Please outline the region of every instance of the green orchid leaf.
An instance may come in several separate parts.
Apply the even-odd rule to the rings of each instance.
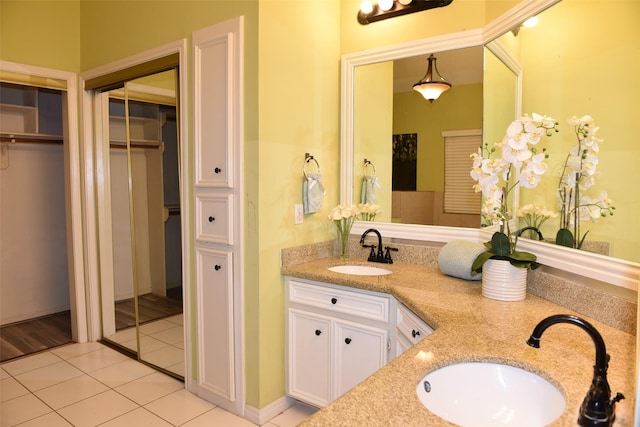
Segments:
[[[514,251],[510,256],[509,258],[512,259],[523,262],[535,262],[537,259],[536,255],[533,254],[528,252]]]
[[[570,230],[566,229],[567,228],[563,228],[559,230],[558,231],[556,237],[556,244],[559,245],[568,247],[573,248],[574,242],[574,237]]]
[[[511,251],[511,245],[509,239],[505,233],[497,232],[493,234],[491,241],[491,248],[492,252],[499,256],[508,256]]]
[[[584,242],[586,238],[586,237],[590,230],[589,230],[585,232],[582,238],[579,242],[577,248],[580,249],[581,249]]]
[[[487,260],[492,258],[496,254],[486,251],[480,253],[474,262],[471,268],[472,272],[480,272],[482,271],[482,267]]]

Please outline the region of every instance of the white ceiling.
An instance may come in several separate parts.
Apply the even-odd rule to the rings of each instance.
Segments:
[[[468,48],[436,53],[433,53],[437,60],[436,65],[439,73],[454,86],[475,83],[481,83],[483,79],[483,46]],[[403,59],[394,61],[394,92],[404,92],[412,90],[412,86],[420,80],[426,74],[428,63],[427,59],[429,55],[421,56]]]

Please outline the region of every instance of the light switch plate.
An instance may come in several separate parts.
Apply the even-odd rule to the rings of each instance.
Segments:
[[[303,205],[301,204],[295,204],[294,215],[294,223],[297,224],[302,224],[303,222]]]

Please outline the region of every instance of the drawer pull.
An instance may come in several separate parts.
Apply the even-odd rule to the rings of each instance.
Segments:
[[[221,265],[215,265],[214,268],[217,272],[218,271],[222,268]]]
[[[217,167],[214,169],[215,174],[216,173],[217,174],[221,172],[223,170]]]
[[[347,345],[351,343],[352,339],[351,341],[351,338],[347,338],[346,337],[345,342]]]
[[[337,302],[337,297],[336,299],[335,297],[331,299],[331,303],[335,305]]]
[[[322,332],[320,331],[322,330],[317,329],[316,331],[315,329],[315,334],[316,336],[320,336]]]
[[[209,222],[211,222],[215,221],[215,217],[209,216],[208,219]]]
[[[416,336],[420,336],[420,331],[418,330],[412,330],[412,334],[413,338],[416,338]]]

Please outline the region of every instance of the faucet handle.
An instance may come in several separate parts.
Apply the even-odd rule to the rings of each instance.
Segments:
[[[398,248],[397,248],[386,246],[385,248],[386,250],[384,258],[385,262],[390,264],[394,262],[393,261],[391,257],[390,251],[394,251],[397,252],[398,250]]]
[[[375,251],[376,245],[372,244],[368,245],[363,244],[362,247],[371,248],[371,250],[369,256],[369,260],[374,259],[375,259],[376,255]]]

